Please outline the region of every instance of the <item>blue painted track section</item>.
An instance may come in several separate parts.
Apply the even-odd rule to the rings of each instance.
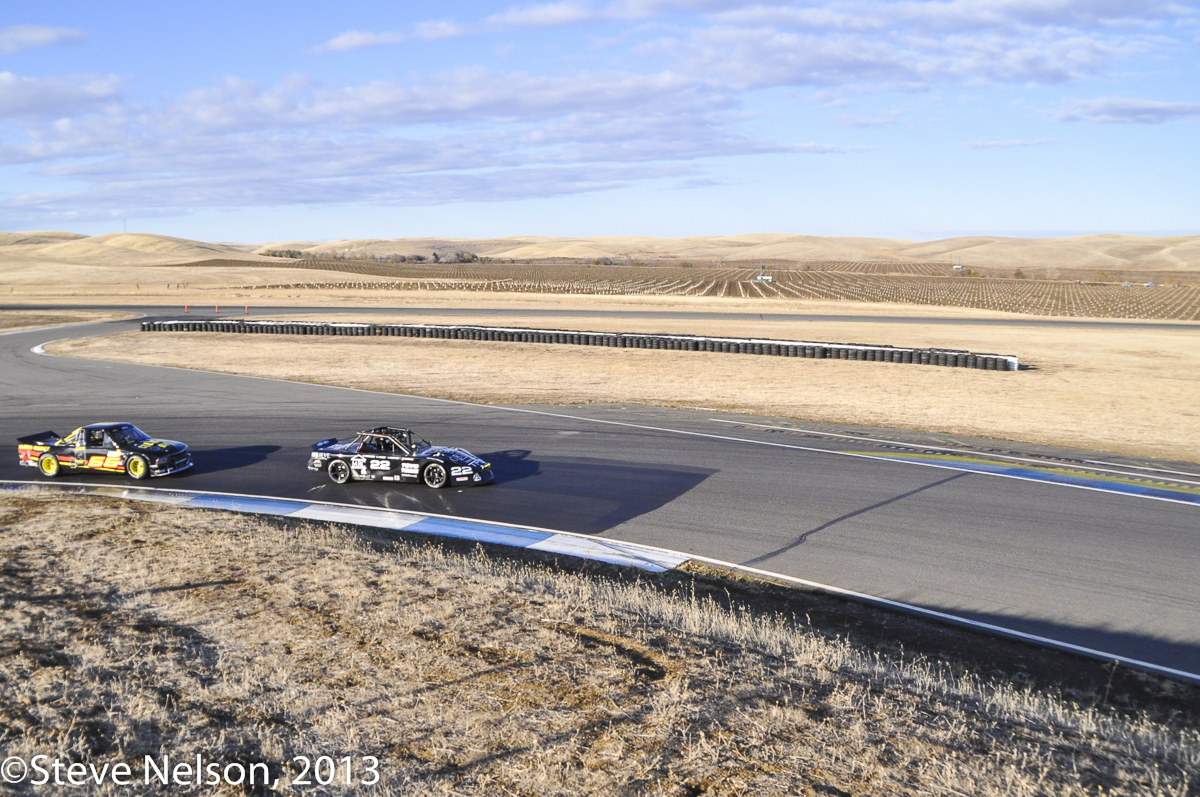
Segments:
[[[480,542],[525,547],[547,540],[554,536],[552,533],[509,527],[502,527],[470,521],[442,518],[426,518],[404,529],[408,531],[473,540]]]

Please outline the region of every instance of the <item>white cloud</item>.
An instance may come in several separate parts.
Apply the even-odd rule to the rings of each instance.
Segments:
[[[1014,140],[988,141],[982,141],[968,142],[961,145],[965,148],[974,149],[1013,148],[1021,148],[1038,146],[1053,143],[1056,139],[1046,138],[1041,139],[1025,140],[1018,139]]]
[[[748,137],[734,130],[741,116],[736,99],[722,88],[674,74],[592,73],[550,77],[467,68],[441,73],[414,84],[380,81],[338,88],[298,74],[269,87],[233,77],[188,93],[157,110],[117,108],[28,127],[25,142],[0,144],[0,163],[41,163],[40,174],[83,185],[77,192],[29,195],[0,202],[0,219],[43,217],[49,220],[81,218],[80,214],[184,212],[188,209],[349,201],[401,204],[504,200],[605,190],[644,180],[706,178],[696,161],[706,158],[773,153],[818,154],[844,151],[833,144],[776,142]]]
[[[904,0],[889,2],[851,0],[847,2],[824,3],[819,6],[799,6],[787,3],[746,3],[717,13],[713,16],[722,23],[755,26],[765,25],[812,31],[853,33],[893,31],[901,27],[919,32],[943,34],[953,32],[988,31],[994,32],[1036,28],[1091,29],[1124,27],[1144,30],[1166,22],[1196,17],[1196,9],[1186,4],[1137,0],[936,0]]]
[[[681,72],[704,75],[742,89],[787,86],[834,87],[842,90],[901,91],[922,90],[939,83],[982,85],[993,83],[1029,83],[1050,85],[1096,74],[1119,59],[1150,50],[1150,43],[1137,39],[1054,30],[1029,31],[1021,35],[992,33],[925,36],[895,30],[884,35],[845,33],[821,34],[777,28],[718,25],[692,31],[690,41],[664,40],[657,45],[661,56],[675,60]]]
[[[411,40],[433,41],[458,38],[469,34],[472,30],[448,21],[422,21],[415,25],[411,34],[396,32],[368,32],[356,30],[347,31],[311,49],[316,53],[341,53],[382,46],[398,45]]]
[[[726,0],[567,0],[518,6],[466,23],[432,19],[389,32],[347,30],[312,49],[324,53],[526,29],[521,45],[562,41],[562,33],[538,34],[538,29],[605,23],[605,43],[581,50],[580,57],[622,66],[555,74],[545,58],[536,62],[549,73],[501,72],[472,65],[400,79],[378,79],[346,85],[298,74],[271,84],[233,76],[143,107],[124,96],[117,77],[97,75],[27,78],[0,72],[0,160],[80,187],[78,191],[0,200],[0,223],[21,213],[53,219],[91,213],[181,213],[193,208],[355,201],[398,204],[485,201],[597,191],[660,178],[680,186],[701,186],[711,179],[703,159],[772,153],[779,156],[848,153],[856,149],[816,140],[801,126],[789,142],[748,134],[745,95],[759,89],[801,85],[830,100],[891,91],[927,91],[936,103],[940,85],[981,87],[998,83],[1045,86],[1100,75],[1125,59],[1188,45],[1175,39],[1197,18],[1196,6],[1126,0],[843,0],[819,4]],[[1067,101],[1049,112],[1062,121],[1155,123],[1200,117],[1200,104],[1107,98]],[[915,113],[914,109],[847,114],[832,120],[846,126],[890,125]],[[1050,139],[964,142],[972,149],[1040,146]]]
[[[458,172],[341,174],[318,181],[271,171],[244,175],[231,174],[135,176],[129,179],[98,184],[86,191],[29,193],[0,200],[0,219],[34,218],[57,221],[109,218],[131,212],[143,217],[173,215],[204,207],[249,207],[348,203],[413,206],[465,202],[498,202],[606,191],[651,179],[680,178],[695,172],[693,167],[680,164],[645,165],[593,164],[582,166],[521,166]]]
[[[601,14],[587,5],[579,2],[558,2],[522,7],[514,7],[486,18],[485,22],[490,25],[508,27],[518,27],[523,26],[540,27],[559,26],[592,22],[602,18]]]
[[[430,21],[418,23],[415,27],[416,37],[425,40],[442,40],[462,37],[471,33],[470,29],[446,20]]]
[[[1091,100],[1066,100],[1052,116],[1059,122],[1080,121],[1107,124],[1156,124],[1200,118],[1200,102],[1171,102],[1115,97],[1108,97]]]
[[[324,127],[353,130],[374,125],[463,124],[470,122],[507,123],[537,121],[574,113],[611,114],[622,118],[644,113],[710,111],[734,106],[734,97],[720,88],[668,72],[647,74],[600,72],[548,77],[517,73],[494,73],[479,67],[465,67],[435,75],[413,84],[379,80],[348,87],[329,86],[299,75],[265,89],[255,82],[229,78],[218,84],[183,95],[153,123],[174,130],[201,128],[209,132]]]
[[[21,77],[10,72],[0,72],[0,118],[44,118],[77,114],[114,100],[119,88],[119,79],[110,75],[79,75],[43,78]]]
[[[312,48],[313,52],[319,53],[336,52],[346,52],[373,47],[403,43],[407,38],[404,34],[391,32],[377,33],[352,30],[338,35],[326,42]]]
[[[11,55],[22,51],[78,41],[85,38],[86,34],[83,30],[68,28],[57,28],[25,24],[0,29],[0,55]]]

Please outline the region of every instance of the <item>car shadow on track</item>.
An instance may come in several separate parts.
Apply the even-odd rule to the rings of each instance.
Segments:
[[[269,445],[258,445],[216,449],[191,449],[193,466],[189,471],[190,475],[198,475],[242,468],[258,464],[264,461],[272,454],[280,450],[281,446]]]
[[[463,495],[477,505],[463,508],[469,512],[486,507],[489,519],[586,534],[598,534],[627,521],[658,509],[685,494],[717,472],[713,469],[653,463],[635,463],[595,458],[543,457],[534,462],[524,457],[511,460],[492,460],[497,482],[473,495]],[[512,473],[504,469],[515,465]]]
[[[532,452],[528,450],[507,450],[503,451],[485,453],[478,455],[483,459],[491,464],[494,475],[494,483],[499,484],[516,481],[541,474],[540,461],[529,458]]]
[[[324,478],[304,489],[303,498],[467,518],[586,534],[598,534],[627,521],[653,511],[681,497],[718,471],[713,469],[653,463],[634,463],[594,458],[529,457],[529,451],[513,450],[483,453],[482,457],[492,463],[496,481],[486,485],[435,490],[416,484],[388,484],[355,482],[338,486]]]

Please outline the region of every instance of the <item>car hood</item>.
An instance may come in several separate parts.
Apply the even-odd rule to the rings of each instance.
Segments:
[[[485,461],[464,449],[438,446],[432,446],[417,450],[416,457],[438,457],[456,463],[480,468],[488,464]]]
[[[181,453],[187,450],[188,446],[181,442],[161,439],[150,439],[122,447],[129,451],[151,455],[172,455]]]

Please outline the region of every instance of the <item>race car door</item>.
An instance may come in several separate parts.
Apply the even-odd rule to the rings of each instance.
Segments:
[[[412,448],[403,441],[390,437],[399,467],[399,480],[407,482],[420,482],[420,464],[412,454]]]
[[[79,434],[85,445],[85,456],[84,463],[87,468],[111,471],[119,471],[123,469],[121,457],[116,445],[108,434],[102,429],[82,429]]]
[[[352,469],[360,471],[360,478],[367,478],[373,480],[400,481],[399,474],[394,471],[398,461],[395,442],[388,437],[381,435],[368,435],[361,442],[358,451],[359,456],[353,457],[351,463]]]

